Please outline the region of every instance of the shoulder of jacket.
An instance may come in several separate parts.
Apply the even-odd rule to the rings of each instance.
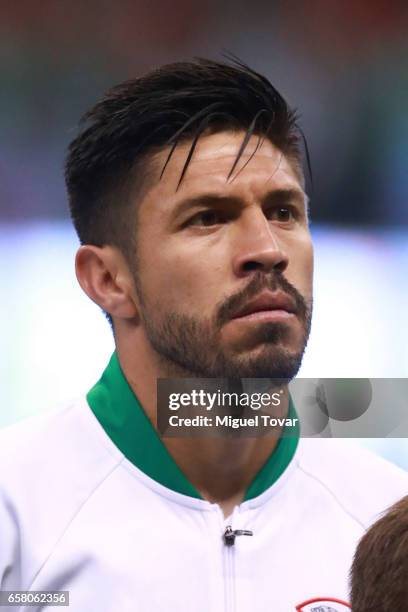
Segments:
[[[0,430],[0,517],[8,517],[6,521],[13,525],[13,529],[8,528],[8,537],[21,542],[21,566],[13,573],[21,575],[22,584],[28,588],[35,573],[54,548],[60,537],[93,495],[121,463],[122,457],[118,450],[116,454],[110,446],[104,444],[104,433],[88,407],[84,397],[70,406],[37,416]],[[7,528],[3,522],[0,526],[0,541],[3,541],[1,530]]]
[[[46,463],[54,465],[57,470],[58,461],[65,462],[74,460],[77,455],[80,460],[85,460],[90,453],[107,453],[109,447],[103,443],[104,434],[92,413],[84,396],[66,406],[57,408],[26,419],[10,426],[0,429],[0,483],[4,474],[10,470],[14,473],[20,469],[30,472]],[[114,459],[118,460],[119,453]]]
[[[316,439],[301,439],[297,459],[299,468],[306,478],[313,480],[317,485],[325,490],[341,508],[366,528],[394,503],[408,493],[408,473],[374,453],[349,441],[316,438]]]

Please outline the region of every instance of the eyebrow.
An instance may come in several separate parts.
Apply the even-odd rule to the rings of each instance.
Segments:
[[[216,193],[204,193],[181,201],[177,204],[172,213],[172,218],[177,218],[185,212],[196,208],[208,206],[231,206],[242,207],[243,201],[241,198],[234,196],[227,196]],[[268,204],[286,204],[294,200],[304,205],[305,213],[308,217],[308,210],[309,198],[303,190],[292,188],[285,188],[283,189],[278,189],[267,192],[262,199],[263,205]]]

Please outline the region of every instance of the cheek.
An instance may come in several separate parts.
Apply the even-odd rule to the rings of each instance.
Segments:
[[[305,275],[307,282],[308,286],[312,287],[313,282],[314,260],[314,255],[313,246],[311,242],[306,251],[304,259]]]
[[[305,269],[304,276],[305,280],[304,295],[306,299],[311,300],[313,293],[313,280],[314,262],[313,249],[310,250],[304,264]]]
[[[287,272],[287,277],[289,281],[293,283],[303,296],[308,299],[312,298],[313,282],[314,256],[312,240],[310,238],[306,238],[293,246],[292,255],[289,259],[290,263]]]
[[[163,293],[172,304],[176,303],[178,311],[185,311],[194,309],[207,314],[222,293],[225,283],[226,265],[227,259],[224,252],[218,244],[211,244],[208,239],[190,241],[182,240],[178,236],[159,242],[155,253],[150,253],[148,244],[144,246],[143,270],[148,270],[150,278],[146,278],[147,286],[153,291]]]
[[[188,313],[194,310],[202,312],[207,311],[206,302],[211,294],[209,268],[202,256],[198,261],[190,255],[173,253],[162,249],[156,255],[144,258],[140,265],[143,288],[150,303],[160,309]]]

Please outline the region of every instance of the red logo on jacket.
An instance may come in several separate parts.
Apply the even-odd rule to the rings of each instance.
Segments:
[[[296,612],[345,612],[351,610],[351,606],[346,602],[342,600],[335,598],[314,598],[306,601],[296,606]]]

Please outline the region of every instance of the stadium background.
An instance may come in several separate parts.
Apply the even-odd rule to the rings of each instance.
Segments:
[[[65,148],[75,133],[78,118],[109,86],[165,62],[198,55],[220,58],[223,50],[232,51],[267,76],[300,111],[311,154],[314,178],[312,198],[312,230],[316,246],[315,317],[309,346],[300,375],[315,377],[408,377],[408,204],[408,116],[407,112],[408,6],[405,2],[381,0],[350,2],[320,0],[279,2],[235,0],[231,2],[172,0],[73,3],[45,0],[41,3],[29,1],[0,4],[0,61],[2,94],[0,98],[0,257],[2,274],[0,312],[2,326],[0,368],[1,394],[0,427],[63,403],[87,390],[96,381],[114,347],[108,323],[77,287],[72,261],[78,243],[68,218],[62,171]],[[408,441],[388,439],[360,441],[408,469]]]

